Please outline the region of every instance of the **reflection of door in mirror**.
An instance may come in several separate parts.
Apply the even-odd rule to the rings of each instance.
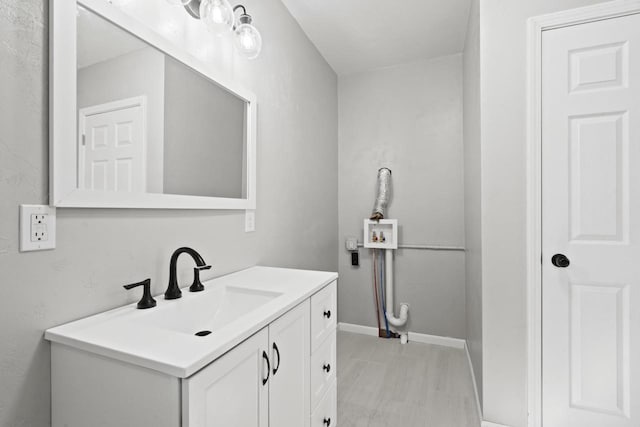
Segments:
[[[84,108],[79,111],[79,119],[81,135],[79,139],[79,163],[78,186],[83,189],[93,190],[129,192],[144,192],[146,188],[146,144],[145,137],[146,101],[144,97],[137,97]]]

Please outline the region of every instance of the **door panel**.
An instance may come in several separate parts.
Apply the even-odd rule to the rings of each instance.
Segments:
[[[628,139],[625,134],[627,127],[627,112],[613,112],[574,117],[569,118],[570,146],[569,168],[571,172],[569,189],[570,205],[570,218],[571,241],[590,241],[595,243],[605,241],[624,243],[627,239],[626,227],[628,219],[628,206],[626,189],[629,185],[627,169],[628,149]]]
[[[83,136],[79,151],[79,188],[90,190],[129,192],[146,192],[146,171],[145,134],[144,130],[145,114],[144,104],[114,109],[111,103],[104,106],[105,111],[100,111],[101,105],[81,110],[80,118]],[[84,112],[91,111],[90,115]]]
[[[628,350],[629,346],[628,323],[628,289],[627,285],[603,284],[586,284],[570,283],[570,300],[571,322],[570,329],[571,405],[588,410],[629,416],[629,392],[628,387],[629,363]]]
[[[640,427],[640,365],[631,361],[640,359],[640,310],[631,308],[640,304],[640,95],[640,14],[551,30],[543,32],[542,105],[543,291],[543,426],[548,427]],[[552,255],[566,254],[571,262],[565,269],[551,264]]]
[[[310,302],[307,300],[272,323],[269,327],[269,334],[271,354],[271,373],[270,384],[269,413],[270,427],[308,427],[310,410],[310,317]]]

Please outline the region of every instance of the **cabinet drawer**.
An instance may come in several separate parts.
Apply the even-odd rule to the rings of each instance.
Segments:
[[[311,356],[311,406],[312,410],[316,408],[336,377],[336,332],[334,330]]]
[[[313,427],[337,427],[337,391],[336,382],[334,381],[318,406],[312,414],[310,426]]]
[[[318,292],[311,297],[311,340],[312,350],[316,350],[334,330],[337,324],[337,283],[334,281]]]

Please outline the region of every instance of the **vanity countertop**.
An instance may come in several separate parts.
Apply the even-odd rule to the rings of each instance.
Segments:
[[[45,339],[89,352],[162,372],[172,376],[187,378],[210,363],[337,278],[337,273],[329,272],[275,268],[257,266],[204,282],[205,291],[192,293],[186,288],[182,289],[182,298],[175,300],[165,300],[162,295],[156,297],[157,307],[145,310],[138,310],[135,303],[49,329],[45,333]],[[193,321],[208,316],[207,306],[202,302],[215,301],[226,288],[238,294],[225,297],[233,306],[233,298],[240,299],[242,292],[255,300],[269,299],[234,319],[232,312],[224,313],[224,307],[216,308],[223,314],[215,315],[232,318],[206,336],[195,336],[192,331],[168,324],[167,320],[180,313]]]

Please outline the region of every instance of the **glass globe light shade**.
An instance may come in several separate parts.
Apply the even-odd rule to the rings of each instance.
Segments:
[[[255,59],[260,54],[262,46],[262,39],[258,30],[250,23],[242,23],[235,28],[234,35],[234,44],[239,53],[249,59]]]
[[[165,0],[169,3],[173,5],[180,6],[186,6],[192,0]]]
[[[234,19],[234,12],[228,0],[202,0],[200,4],[200,18],[205,24],[208,30],[215,34],[221,34],[226,31],[230,31],[233,25]]]

